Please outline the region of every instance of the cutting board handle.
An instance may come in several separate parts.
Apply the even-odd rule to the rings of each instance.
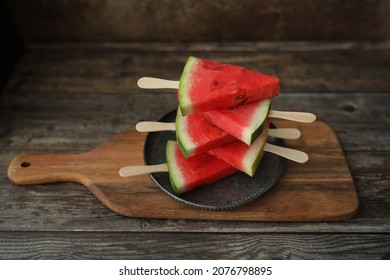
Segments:
[[[85,167],[82,163],[80,166],[80,158],[82,158],[82,154],[66,154],[44,153],[24,153],[15,157],[11,162],[8,168],[8,179],[15,184],[25,185],[69,181],[78,182],[84,184],[90,183],[86,177],[82,175],[82,172]]]

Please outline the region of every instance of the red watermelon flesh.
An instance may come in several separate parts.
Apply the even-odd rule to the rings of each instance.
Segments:
[[[250,146],[258,137],[264,128],[271,104],[271,99],[263,100],[230,108],[218,109],[202,113],[204,115],[216,126]]]
[[[217,158],[222,160],[250,176],[253,176],[258,167],[262,157],[264,145],[266,144],[268,137],[268,127],[271,120],[267,120],[266,127],[261,134],[252,145],[249,146],[240,141],[238,141],[225,145],[219,147],[208,151],[207,153]]]
[[[193,114],[182,117],[180,109],[178,109],[176,119],[176,137],[181,150],[185,157],[189,157],[209,150],[225,144],[237,141],[237,139],[215,125],[209,121],[207,117],[202,114]]]
[[[217,158],[206,153],[199,154],[189,158],[185,158],[181,152],[179,146],[176,141],[168,140],[166,147],[166,155],[169,172],[170,181],[175,192],[178,194],[184,193],[202,185],[206,185],[222,179],[236,172],[237,170],[229,164],[224,161]]]
[[[223,64],[215,61],[202,59],[191,56],[187,61],[180,79],[178,95],[180,106],[183,116],[199,112],[203,112],[219,108],[227,108],[264,99],[269,99],[279,94],[279,79],[274,77],[250,70],[243,67],[227,64]]]

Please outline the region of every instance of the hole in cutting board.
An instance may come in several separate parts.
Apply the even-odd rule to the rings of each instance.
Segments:
[[[23,162],[19,165],[23,168],[26,168],[32,165],[31,164],[30,162]]]

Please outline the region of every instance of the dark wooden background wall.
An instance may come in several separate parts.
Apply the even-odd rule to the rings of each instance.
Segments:
[[[382,40],[390,38],[390,0],[273,0],[213,0],[72,0],[5,0],[25,43],[104,42],[163,41],[173,42],[212,41],[293,40]]]

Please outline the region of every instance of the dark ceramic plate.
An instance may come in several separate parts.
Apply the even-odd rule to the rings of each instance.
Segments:
[[[257,170],[253,177],[251,177],[244,173],[238,172],[232,175],[214,183],[200,187],[184,194],[178,195],[172,189],[168,173],[152,173],[150,175],[154,182],[166,193],[175,199],[192,206],[204,209],[213,210],[222,210],[236,208],[254,201],[271,188],[277,181],[284,171],[285,159],[277,155],[265,152]],[[160,164],[166,162],[165,150],[166,144],[168,139],[175,140],[175,132],[153,132],[148,134],[145,142],[144,151],[145,162],[147,165]],[[161,122],[175,122],[176,110],[162,117]],[[280,146],[284,146],[284,141],[270,136],[268,142]]]

